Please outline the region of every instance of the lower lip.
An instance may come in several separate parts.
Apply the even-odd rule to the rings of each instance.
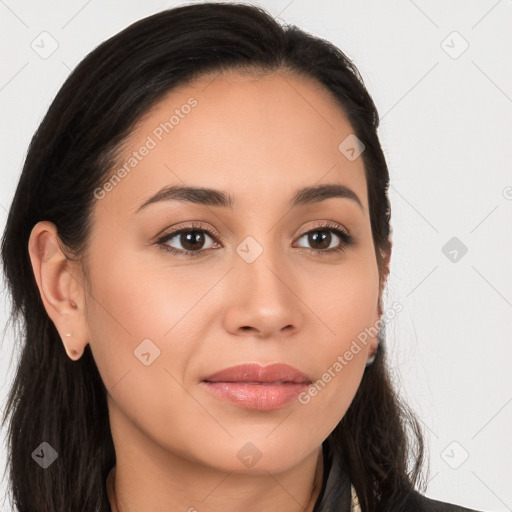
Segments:
[[[242,382],[202,382],[206,385],[206,389],[217,396],[230,401],[242,408],[265,411],[277,409],[286,405],[294,401],[300,393],[308,387],[308,383],[290,383],[292,382],[277,384],[249,384]]]

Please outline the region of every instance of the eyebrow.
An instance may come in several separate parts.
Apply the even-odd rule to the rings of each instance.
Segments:
[[[209,188],[178,185],[174,185],[163,188],[149,198],[134,212],[137,213],[148,206],[161,201],[176,201],[192,203],[207,206],[216,207],[233,208],[235,203],[234,197],[221,191]],[[291,207],[295,207],[307,205],[320,202],[332,198],[344,198],[354,201],[363,212],[364,208],[359,198],[355,192],[347,186],[339,184],[323,184],[321,185],[304,187],[296,191],[290,199],[289,203]]]

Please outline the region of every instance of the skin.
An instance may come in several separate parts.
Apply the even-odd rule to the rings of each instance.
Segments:
[[[172,91],[143,118],[126,144],[120,165],[143,144],[154,129],[192,96],[199,103],[125,178],[95,204],[90,245],[83,266],[67,258],[54,225],[44,220],[35,226],[28,243],[34,272],[44,305],[60,334],[69,357],[78,359],[88,342],[108,392],[108,406],[117,459],[114,496],[119,511],[311,511],[319,494],[322,474],[321,444],[342,418],[357,391],[367,359],[375,351],[377,339],[371,337],[358,354],[306,405],[295,402],[273,411],[244,410],[205,391],[200,380],[212,373],[243,362],[291,364],[317,381],[364,329],[375,325],[381,316],[379,274],[370,224],[363,157],[350,161],[337,148],[354,129],[328,92],[315,82],[282,71],[258,78],[231,72],[207,77]],[[162,187],[175,184],[203,186],[231,193],[236,203],[234,209],[172,201],[155,203],[135,214],[138,207]],[[168,254],[153,238],[166,228],[180,227],[192,220],[222,235],[218,243],[206,233],[202,257]],[[297,188],[335,182],[352,188],[364,206],[345,198],[333,198],[291,210],[287,200]],[[325,254],[304,235],[321,221],[334,223],[349,231],[356,243],[343,251]],[[146,367],[133,353],[148,337],[160,349],[160,356]],[[235,250],[250,235],[264,251],[249,265]],[[236,455],[248,441],[257,447],[262,458],[249,469]],[[180,250],[186,240],[179,235],[165,242]],[[331,232],[331,248],[341,243],[336,234]]]

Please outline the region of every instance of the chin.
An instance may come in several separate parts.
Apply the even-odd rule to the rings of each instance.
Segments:
[[[312,452],[307,450],[303,452],[297,449],[298,442],[294,442],[289,438],[285,441],[276,437],[274,441],[270,441],[269,438],[253,436],[251,441],[251,436],[232,439],[227,443],[216,443],[209,446],[208,460],[204,460],[204,451],[201,458],[205,464],[212,466],[222,471],[243,474],[256,474],[279,473],[287,471],[297,465]],[[307,447],[303,445],[304,450]]]

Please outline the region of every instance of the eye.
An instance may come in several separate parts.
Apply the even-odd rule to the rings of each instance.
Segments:
[[[184,255],[190,257],[197,257],[205,255],[207,250],[219,247],[219,236],[209,229],[205,228],[198,224],[192,224],[174,230],[169,233],[165,234],[157,240],[157,244],[161,246],[163,250],[172,254],[179,255]],[[354,244],[354,239],[345,229],[336,224],[323,222],[322,224],[316,226],[299,237],[299,241],[303,239],[308,243],[313,247],[298,246],[311,251],[317,255],[326,255],[342,251]],[[177,247],[170,245],[170,242],[179,246]]]
[[[157,242],[164,250],[174,254],[178,254],[187,255],[193,257],[203,255],[205,250],[212,248],[218,242],[213,242],[208,245],[208,239],[213,240],[218,239],[213,232],[198,225],[190,225],[173,231],[160,238]],[[171,241],[181,247],[174,247],[167,244]]]
[[[299,238],[299,241],[303,239],[308,243],[312,245],[312,247],[304,247],[321,255],[336,253],[344,250],[354,243],[353,237],[346,231],[336,224],[328,223],[323,223],[323,224],[315,226],[314,229],[308,231]]]

